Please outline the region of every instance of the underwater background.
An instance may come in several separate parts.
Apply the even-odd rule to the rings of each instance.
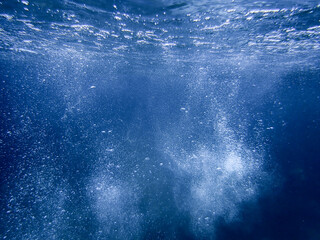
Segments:
[[[280,0],[166,0],[0,0],[0,239],[242,239],[269,240],[320,239],[320,1]]]

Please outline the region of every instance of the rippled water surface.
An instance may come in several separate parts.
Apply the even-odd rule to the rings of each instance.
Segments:
[[[319,121],[320,115],[320,1],[307,1],[175,0],[72,0],[0,0],[0,182],[0,239],[262,239],[320,239]]]

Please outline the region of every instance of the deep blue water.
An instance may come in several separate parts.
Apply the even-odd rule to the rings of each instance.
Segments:
[[[9,239],[239,239],[269,240],[320,239],[320,1],[309,1],[175,0],[113,0],[55,0],[0,0],[0,182],[0,239]]]

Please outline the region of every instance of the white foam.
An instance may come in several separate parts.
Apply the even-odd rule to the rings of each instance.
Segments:
[[[189,211],[192,218],[192,231],[199,235],[200,237],[214,234],[214,229],[217,219],[222,218],[226,221],[232,221],[237,215],[241,204],[246,201],[253,201],[259,191],[259,182],[251,181],[262,173],[261,164],[262,157],[258,155],[255,151],[251,150],[242,142],[237,139],[231,129],[227,127],[227,122],[226,118],[222,117],[217,122],[215,138],[218,138],[218,144],[214,145],[199,146],[197,150],[188,153],[185,149],[172,152],[170,154],[176,164],[177,168],[173,170],[174,174],[182,175],[182,179],[189,178],[191,183],[190,188],[190,193],[187,197],[179,191],[181,183],[182,186],[186,182],[177,182],[175,194],[176,205],[184,211]]]
[[[230,152],[226,158],[226,159],[224,163],[224,169],[229,173],[235,172],[241,174],[241,171],[242,173],[244,167],[243,164],[241,157],[239,157],[236,153],[232,152]]]

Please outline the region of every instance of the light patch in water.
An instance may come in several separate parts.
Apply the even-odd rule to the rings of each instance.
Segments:
[[[110,239],[135,239],[139,238],[141,229],[140,226],[142,218],[141,212],[139,214],[137,203],[137,192],[133,189],[131,185],[121,181],[112,179],[113,177],[103,174],[94,177],[88,189],[88,193],[92,202],[93,208],[96,216],[99,222],[99,231],[100,237],[106,237]]]
[[[262,157],[253,150],[250,150],[242,141],[238,140],[231,129],[227,127],[226,119],[224,118],[217,123],[216,132],[218,140],[216,144],[208,144],[205,146],[199,146],[197,150],[191,152],[185,149],[169,153],[176,165],[172,170],[179,180],[176,183],[174,194],[177,207],[184,212],[188,211],[192,219],[190,227],[195,234],[201,238],[209,235],[214,237],[215,227],[218,221],[222,219],[227,222],[232,221],[238,217],[238,213],[241,206],[244,202],[254,201],[259,191],[259,187],[262,183],[263,176],[262,165]]]
[[[14,16],[13,15],[5,14],[0,14],[0,17],[3,17],[7,19],[8,21],[13,19]]]
[[[235,172],[241,174],[241,173],[243,170],[243,165],[242,160],[238,155],[233,152],[230,152],[225,161],[224,166],[225,170],[230,173],[233,172]]]
[[[24,0],[20,1],[25,5],[29,5],[29,2]]]

